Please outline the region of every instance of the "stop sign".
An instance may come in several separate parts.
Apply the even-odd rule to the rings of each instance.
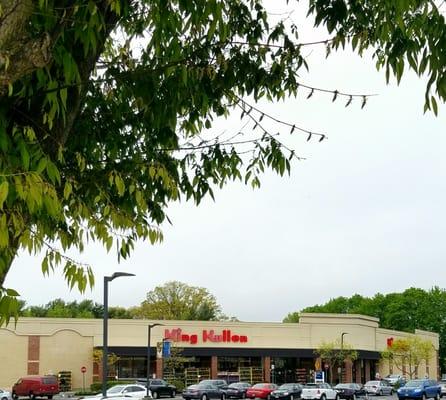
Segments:
[[[81,368],[81,372],[84,373],[86,373],[87,369],[85,366],[82,366]]]

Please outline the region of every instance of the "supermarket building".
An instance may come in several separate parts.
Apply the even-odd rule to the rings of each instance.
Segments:
[[[158,377],[167,377],[160,348],[163,340],[169,340],[173,349],[187,359],[183,377],[187,384],[205,378],[223,378],[229,381],[248,380],[252,382],[273,381],[277,383],[311,380],[316,369],[328,372],[328,365],[318,358],[314,351],[324,342],[340,341],[358,351],[358,359],[353,362],[346,362],[341,371],[334,369],[332,380],[363,382],[375,378],[376,374],[401,373],[388,362],[380,361],[380,352],[386,349],[389,340],[408,337],[415,335],[432,343],[434,353],[428,364],[424,363],[418,367],[418,376],[437,378],[439,374],[438,359],[439,334],[419,330],[409,333],[379,328],[379,319],[361,315],[304,313],[300,315],[299,323],[265,323],[243,322],[128,320],[109,319],[109,351],[120,357],[112,369],[113,377],[128,380],[146,377],[148,330],[148,324],[162,324],[151,329],[151,370]],[[19,377],[35,374],[57,374],[61,371],[71,371],[71,389],[82,388],[84,378],[88,385],[101,377],[100,365],[95,364],[93,354],[95,349],[102,349],[102,319],[20,318],[16,325],[12,323],[0,329],[0,387],[9,388]]]

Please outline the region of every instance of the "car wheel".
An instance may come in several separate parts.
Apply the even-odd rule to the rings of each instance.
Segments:
[[[174,390],[172,390],[170,394],[170,397],[173,398],[176,396],[176,391]]]
[[[246,393],[243,392],[241,396],[242,399],[245,399],[246,397]]]
[[[53,395],[48,395],[47,398],[48,396],[48,400],[51,400],[53,397]]]
[[[35,394],[32,392],[29,393],[29,398],[33,400],[37,399],[36,398]]]
[[[207,395],[205,394],[203,394],[201,398],[201,400],[207,400]]]
[[[326,397],[323,393],[320,398],[320,400],[326,400]]]
[[[17,394],[14,392],[12,394],[12,398],[15,400],[19,399],[18,398]]]
[[[381,389],[378,394],[379,396],[383,396],[383,392]]]
[[[339,400],[340,398],[338,394],[336,394],[335,400]]]
[[[290,395],[290,400],[294,400],[294,395],[292,395],[294,394]]]
[[[226,400],[226,395],[224,392],[221,396],[221,400]]]
[[[159,393],[155,391],[153,393],[152,391],[152,396],[154,399],[158,399],[159,397]]]
[[[392,396],[393,396],[393,392],[394,394],[393,389],[391,389],[390,394]]]
[[[0,400],[8,400],[7,397],[4,397]]]
[[[356,394],[353,394],[352,396],[352,400],[356,400]]]
[[[422,398],[422,400],[426,400],[427,398],[425,393],[423,393],[422,396],[421,400]]]

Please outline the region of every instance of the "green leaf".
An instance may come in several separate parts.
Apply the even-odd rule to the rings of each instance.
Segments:
[[[3,205],[6,200],[8,196],[9,189],[9,185],[8,181],[4,180],[0,185],[0,208],[3,209]]]

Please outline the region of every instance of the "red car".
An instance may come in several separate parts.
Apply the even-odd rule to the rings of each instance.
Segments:
[[[270,399],[270,393],[275,390],[279,387],[275,384],[267,383],[258,383],[260,384],[256,384],[250,388],[247,389],[246,393],[246,397],[251,399],[253,398]]]
[[[42,397],[44,396],[51,400],[53,396],[59,393],[59,387],[58,380],[56,376],[49,375],[47,376],[29,376],[21,378],[15,383],[12,389],[12,395],[13,399],[18,399],[19,396],[27,396],[33,400],[37,397]]]

